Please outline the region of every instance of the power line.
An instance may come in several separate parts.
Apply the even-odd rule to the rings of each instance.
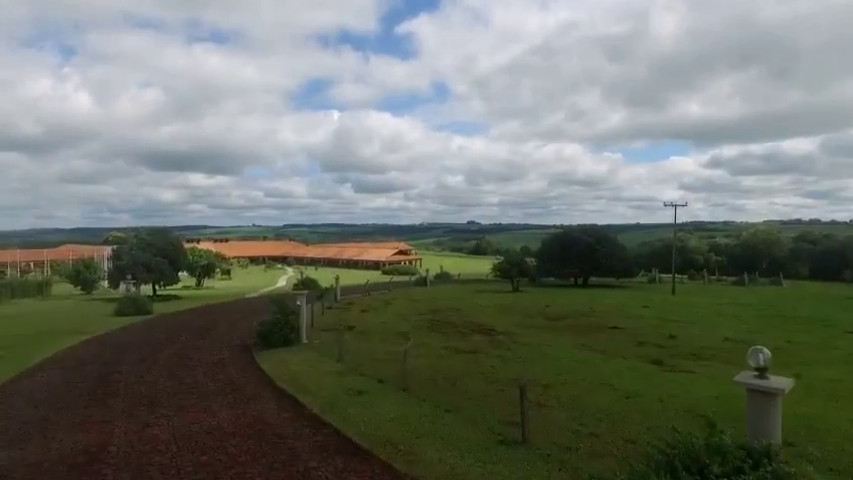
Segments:
[[[677,228],[677,222],[678,208],[685,208],[689,206],[687,202],[682,203],[676,202],[664,202],[664,207],[669,208],[673,208],[674,215],[673,220],[673,231],[672,254],[672,264],[671,266],[672,282],[671,292],[674,297],[676,294],[676,250]]]

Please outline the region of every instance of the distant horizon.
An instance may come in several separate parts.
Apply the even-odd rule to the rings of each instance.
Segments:
[[[475,224],[469,224],[468,221],[444,221],[405,223],[387,222],[317,222],[309,223],[305,222],[272,224],[249,223],[243,224],[225,224],[203,223],[114,225],[59,227],[37,227],[13,229],[0,229],[0,233],[54,230],[58,231],[67,230],[99,230],[112,229],[121,230],[141,228],[167,228],[171,229],[182,228],[279,228],[309,226],[393,226],[470,225],[493,226],[497,225],[533,227],[564,227],[582,225],[616,226],[621,225],[667,225],[673,222],[610,222],[606,223],[592,222],[566,223],[503,222],[482,222],[474,220]],[[823,223],[846,224],[853,223],[853,219],[792,218],[783,218],[779,219],[767,219],[754,221],[744,220],[679,220],[679,225],[698,224],[753,224],[789,222],[806,224],[811,223]]]

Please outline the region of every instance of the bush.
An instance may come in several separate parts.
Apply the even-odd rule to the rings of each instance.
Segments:
[[[414,286],[418,286],[425,287],[427,284],[427,280],[425,276],[423,275],[419,275],[414,279],[413,284]]]
[[[104,277],[104,273],[102,267],[93,259],[86,258],[78,261],[69,269],[65,273],[66,280],[73,286],[86,294],[92,294],[99,286]]]
[[[758,446],[745,442],[735,442],[728,433],[720,430],[711,424],[704,435],[675,431],[673,436],[652,447],[644,462],[633,469],[624,480],[721,480],[726,479],[749,480],[802,480],[815,478],[810,471],[798,471],[783,462],[778,447],[770,445]]]
[[[149,298],[140,294],[130,293],[122,296],[116,304],[114,311],[114,315],[120,317],[140,316],[153,314],[153,303]]]
[[[0,302],[19,299],[50,296],[53,283],[50,278],[13,278],[0,279]]]
[[[319,281],[314,278],[310,276],[305,276],[295,282],[292,288],[293,291],[305,290],[315,292],[323,290],[323,288]]]
[[[261,322],[256,333],[257,342],[260,347],[267,349],[287,347],[296,344],[299,339],[299,332],[298,327],[299,313],[295,307],[291,305],[286,297],[280,296],[269,297],[273,308],[272,317]]]
[[[443,270],[433,275],[433,280],[439,282],[446,282],[454,280],[455,276],[451,273],[447,271]]]
[[[382,269],[381,272],[383,275],[394,276],[413,276],[419,274],[419,270],[417,267],[410,265],[391,265]]]
[[[688,271],[686,275],[688,280],[693,281],[703,281],[704,277],[703,273],[699,272],[696,271],[692,269]]]

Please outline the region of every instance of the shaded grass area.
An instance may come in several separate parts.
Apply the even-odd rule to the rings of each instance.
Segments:
[[[113,316],[113,310],[120,295],[109,292],[101,292],[89,296],[80,294],[66,283],[59,283],[55,286],[53,295],[47,298],[23,300],[0,304],[0,383],[53,353],[90,337],[149,317],[120,318]],[[172,312],[206,304],[233,299],[274,284],[283,273],[279,270],[264,271],[260,266],[247,269],[234,269],[232,281],[210,280],[204,288],[198,289],[192,287],[192,279],[185,280],[184,284],[160,291],[154,307],[155,314]]]
[[[788,288],[749,289],[717,285],[684,284],[672,299],[666,286],[638,285],[617,289],[529,289],[516,296],[478,284],[401,290],[391,295],[347,301],[318,318],[310,346],[262,353],[258,358],[273,378],[344,430],[390,461],[421,478],[514,479],[526,474],[538,478],[581,478],[617,475],[669,426],[700,430],[708,417],[743,436],[743,393],[731,378],[745,367],[745,352],[752,344],[762,344],[774,351],[774,372],[795,377],[799,383],[785,402],[784,434],[786,455],[796,463],[810,463],[827,479],[853,478],[853,459],[847,455],[847,433],[853,429],[853,411],[844,407],[845,399],[853,398],[853,381],[847,372],[853,358],[853,330],[847,312],[853,305],[853,289],[840,285],[794,283]],[[520,447],[517,383],[521,377],[530,378],[532,444]],[[336,364],[336,327],[347,324],[343,365]],[[402,348],[411,337],[407,382],[410,391],[402,392]]]

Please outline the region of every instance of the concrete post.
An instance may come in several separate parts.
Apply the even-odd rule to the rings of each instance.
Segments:
[[[341,295],[340,276],[336,274],[335,279],[335,291],[334,296],[335,302],[340,302],[341,300]]]
[[[426,274],[425,281],[426,287],[430,287],[431,285],[430,273],[430,269],[428,267],[425,272]]]
[[[782,438],[782,398],[794,387],[795,381],[791,378],[769,375],[765,378],[761,378],[753,371],[743,371],[733,379],[736,383],[744,387],[746,391],[746,430],[749,441],[757,444],[770,443],[781,446]]]
[[[293,292],[297,299],[297,304],[299,308],[299,328],[300,340],[302,344],[308,343],[307,334],[307,299],[308,291],[295,291]]]

